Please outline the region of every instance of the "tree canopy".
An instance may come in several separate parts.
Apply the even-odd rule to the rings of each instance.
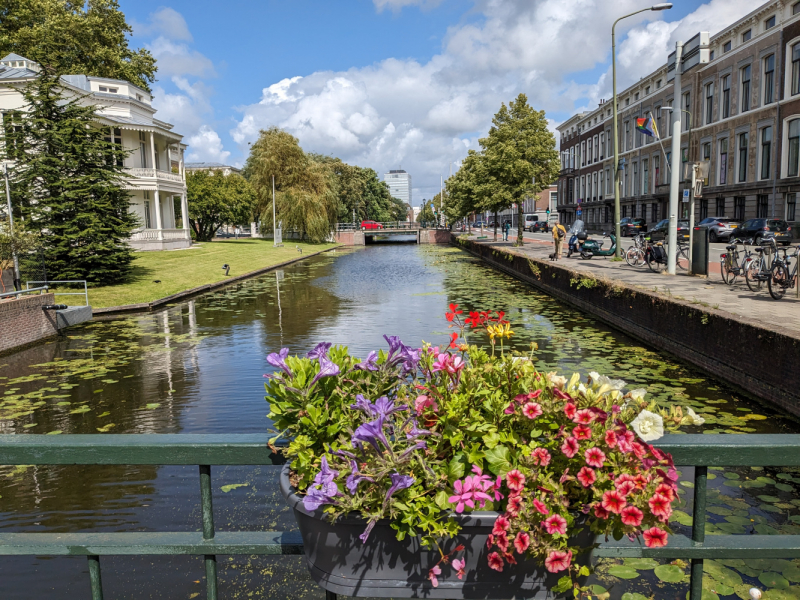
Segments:
[[[187,173],[187,198],[189,206],[189,221],[195,237],[198,241],[210,241],[219,227],[227,223],[242,224],[250,222],[256,202],[256,194],[249,182],[242,176],[234,172],[226,176],[220,169],[214,171],[195,171]]]
[[[0,0],[0,57],[13,52],[35,61],[60,74],[81,74],[129,81],[149,91],[157,69],[155,59],[147,49],[130,49],[127,37],[133,32],[116,0]]]
[[[77,99],[67,101],[60,92],[57,77],[44,71],[23,89],[24,110],[4,114],[5,141],[0,158],[11,161],[9,171],[12,207],[28,228],[38,233],[45,252],[51,279],[84,279],[100,283],[110,283],[125,279],[130,272],[133,255],[127,241],[138,220],[129,210],[129,194],[124,188],[123,161],[128,152],[106,138],[107,130],[97,124],[94,107],[81,105]]]

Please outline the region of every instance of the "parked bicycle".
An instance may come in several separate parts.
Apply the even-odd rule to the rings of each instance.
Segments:
[[[774,240],[770,239],[762,242],[760,247],[755,248],[755,254],[751,256],[744,269],[745,280],[749,289],[754,292],[759,292],[770,279],[771,259],[773,252],[777,253],[777,246]]]
[[[628,265],[634,267],[645,265],[645,253],[649,243],[646,239],[644,233],[640,233],[633,238],[634,245],[627,250],[625,254],[625,259]]]
[[[746,267],[753,254],[746,246],[753,241],[745,239],[743,240],[736,240],[726,247],[726,252],[720,255],[721,275],[724,282],[729,285],[733,285],[737,277],[744,275]],[[740,245],[744,247],[742,251],[738,250]]]
[[[787,289],[793,289],[797,286],[798,272],[798,265],[800,262],[800,244],[795,249],[794,253],[790,255],[787,254],[787,248],[783,248],[783,256],[775,256],[770,273],[769,279],[767,280],[769,292],[772,298],[776,300],[782,299]],[[794,266],[790,267],[791,259],[794,259]]]

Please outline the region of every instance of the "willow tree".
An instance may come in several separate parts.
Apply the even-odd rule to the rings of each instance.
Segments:
[[[273,176],[275,193],[275,207],[277,220],[285,230],[298,232],[302,238],[318,243],[328,239],[337,219],[338,205],[335,176],[330,166],[315,160],[304,152],[294,136],[276,127],[261,131],[258,140],[253,144],[245,168],[245,172],[255,190],[262,223],[269,227],[273,225],[272,204]]]
[[[507,208],[516,202],[518,213],[518,226],[517,245],[523,245],[523,203],[526,197],[533,197],[551,184],[558,176],[559,167],[554,135],[548,128],[544,111],[536,111],[529,105],[525,94],[519,94],[516,100],[502,106],[495,115],[488,137],[480,139],[488,181],[496,185],[492,203]]]

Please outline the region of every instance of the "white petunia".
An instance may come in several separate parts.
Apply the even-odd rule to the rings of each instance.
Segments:
[[[643,399],[647,392],[647,390],[643,388],[637,388],[639,389],[631,390],[629,393],[631,398],[638,401]]]
[[[562,389],[566,385],[567,381],[566,377],[562,376],[558,376],[555,372],[549,372],[547,375],[547,379],[555,386]]]
[[[586,394],[587,390],[586,386],[582,383],[580,383],[577,388],[578,392],[585,395]]]
[[[592,383],[597,383],[600,378],[600,374],[597,372],[593,371],[588,374],[588,377],[591,379]]]
[[[687,407],[687,416],[683,418],[686,424],[695,425],[701,425],[705,423],[705,419],[696,414],[691,408]]]
[[[661,438],[664,434],[663,420],[661,416],[647,410],[643,410],[630,424],[639,437],[644,441],[649,442]]]

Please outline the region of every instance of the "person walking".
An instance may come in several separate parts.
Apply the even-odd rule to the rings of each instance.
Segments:
[[[554,242],[554,249],[553,260],[558,261],[561,257],[564,240],[566,237],[566,228],[560,223],[555,223],[552,229],[552,233]]]

